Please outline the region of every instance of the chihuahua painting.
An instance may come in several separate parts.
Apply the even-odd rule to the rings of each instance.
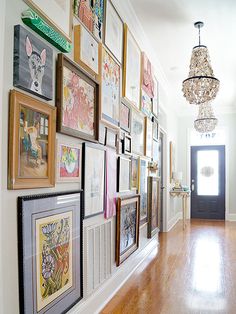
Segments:
[[[53,53],[52,49],[26,29],[19,25],[16,25],[14,35],[14,86],[21,88],[27,91],[43,98],[47,100],[51,100],[53,91],[52,83],[53,75]]]

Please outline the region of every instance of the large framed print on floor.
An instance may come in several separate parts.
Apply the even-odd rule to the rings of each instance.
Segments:
[[[83,143],[83,158],[82,156],[83,164],[83,172],[82,185],[84,192],[84,218],[86,218],[100,214],[104,213],[105,185],[105,149],[101,145],[90,143]]]
[[[118,198],[117,208],[116,225],[116,265],[118,266],[131,255],[134,251],[138,249],[139,243],[139,217],[140,211],[139,206],[140,204],[139,195],[136,194],[134,195],[122,198]]]
[[[82,232],[83,228],[81,210],[82,212],[83,196],[82,191],[75,191],[71,192],[67,192],[18,197],[18,242],[19,264],[19,281],[20,313],[30,313],[34,314],[43,313],[53,314],[58,313],[64,313],[82,298],[83,294],[82,285],[82,280],[83,276],[82,271],[82,242],[83,236]]]

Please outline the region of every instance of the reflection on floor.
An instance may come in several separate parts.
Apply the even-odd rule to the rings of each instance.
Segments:
[[[232,314],[236,313],[236,223],[219,221],[192,220],[187,226],[184,232],[180,221],[171,232],[160,234],[160,246],[159,253],[153,252],[152,256],[142,264],[108,304],[101,313],[103,314],[122,313],[186,314],[198,314],[223,313]]]

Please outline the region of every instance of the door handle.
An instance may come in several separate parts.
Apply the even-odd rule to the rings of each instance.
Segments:
[[[166,188],[164,187],[163,185],[161,188],[162,190]]]
[[[194,184],[191,185],[191,190],[194,191]]]

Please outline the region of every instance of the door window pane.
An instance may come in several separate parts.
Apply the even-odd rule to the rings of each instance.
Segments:
[[[203,151],[198,151],[197,156],[197,185],[198,189],[197,194],[199,195],[203,195],[218,196],[219,194],[219,152],[216,150],[207,150]]]

